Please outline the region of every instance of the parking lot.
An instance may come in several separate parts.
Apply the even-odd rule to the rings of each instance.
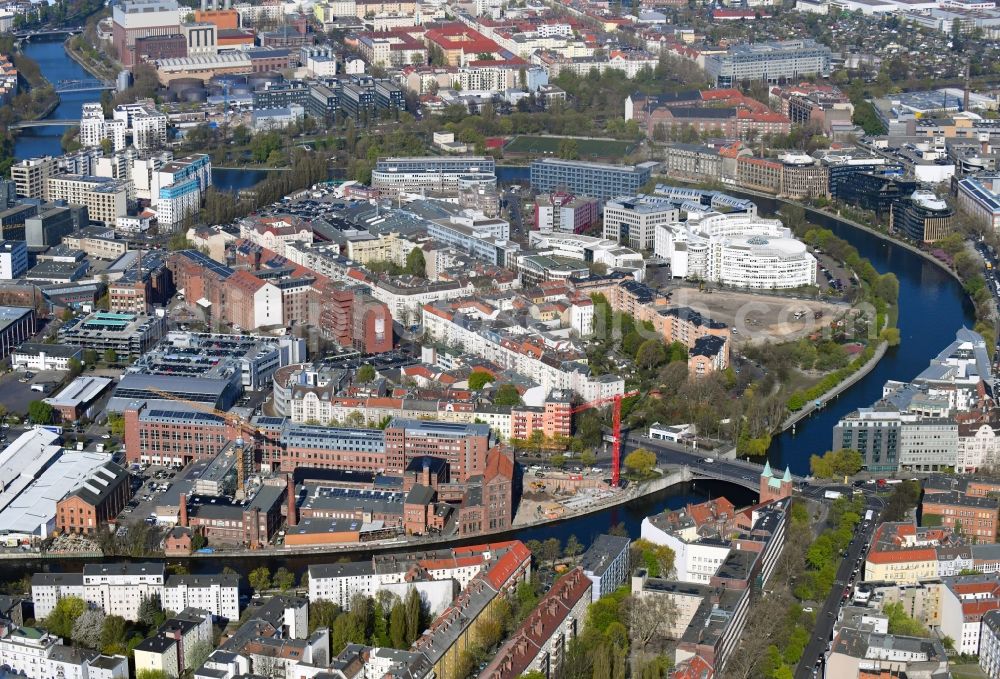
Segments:
[[[137,472],[134,466],[129,469],[133,475],[132,479],[134,494],[133,498],[126,506],[121,515],[121,521],[129,523],[143,521],[150,523],[155,523],[156,506],[176,505],[179,499],[179,492],[171,493],[177,474],[176,470],[159,467],[149,467]],[[167,490],[162,489],[167,486]]]
[[[34,372],[14,371],[0,376],[0,402],[9,412],[25,414],[29,402],[52,395],[67,374],[61,371],[44,371]],[[34,385],[43,385],[47,387],[47,391],[42,392],[30,389]]]

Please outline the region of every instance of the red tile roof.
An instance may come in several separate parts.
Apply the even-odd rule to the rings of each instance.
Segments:
[[[585,597],[589,600],[589,594],[592,584],[581,568],[577,567],[558,580],[528,617],[500,649],[494,659],[480,675],[485,679],[514,679],[522,675],[566,619],[580,600]]]

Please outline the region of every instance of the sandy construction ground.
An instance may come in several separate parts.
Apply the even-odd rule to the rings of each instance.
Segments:
[[[733,329],[734,344],[765,341],[780,342],[801,338],[821,328],[850,311],[850,306],[846,304],[752,293],[729,291],[700,291],[687,287],[676,287],[671,290],[671,305],[691,307],[715,320],[725,323]],[[816,311],[823,313],[820,319],[815,318]]]

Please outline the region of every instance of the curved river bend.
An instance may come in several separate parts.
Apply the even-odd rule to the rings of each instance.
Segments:
[[[956,281],[936,265],[906,249],[823,215],[812,215],[811,222],[828,228],[854,245],[882,273],[892,271],[899,279],[901,345],[890,349],[874,370],[819,412],[797,424],[794,435],[790,430],[776,437],[768,453],[772,465],[782,468],[789,465],[796,474],[808,474],[810,454],[823,452],[831,447],[832,429],[837,420],[855,408],[868,406],[880,396],[883,383],[890,379],[906,380],[916,375],[954,336],[959,327],[974,324],[973,307]],[[573,533],[586,547],[596,536],[622,522],[633,537],[638,536],[640,522],[645,516],[724,493],[738,505],[753,501],[756,494],[724,484],[701,482],[674,487],[624,506],[591,515],[514,533],[521,540],[556,538],[564,541]],[[247,571],[250,563],[267,565],[273,569],[283,565],[301,573],[309,563],[338,560],[344,554],[279,557],[248,556],[190,560],[191,571],[212,572],[230,564],[240,572]],[[36,42],[26,46],[26,54],[39,62],[43,73],[51,82],[89,77],[83,69],[65,55],[61,42]],[[22,131],[14,148],[18,158],[61,153],[59,142],[64,128],[39,128]],[[80,570],[82,560],[1,561],[5,580],[9,581],[39,570]],[[212,175],[220,188],[232,190],[252,185],[263,178],[264,172],[216,170]],[[84,102],[100,100],[97,92],[64,94],[52,118],[78,119]],[[527,168],[497,167],[501,181],[526,181]],[[747,195],[757,203],[763,213],[772,213],[779,207],[776,200]]]

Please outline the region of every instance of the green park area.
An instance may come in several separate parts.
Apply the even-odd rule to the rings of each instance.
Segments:
[[[636,146],[636,142],[606,139],[593,139],[570,137],[518,135],[507,144],[504,148],[505,155],[519,154],[530,155],[547,155],[561,157],[566,150],[568,141],[575,143],[576,157],[583,160],[604,159],[620,159],[632,152]]]

